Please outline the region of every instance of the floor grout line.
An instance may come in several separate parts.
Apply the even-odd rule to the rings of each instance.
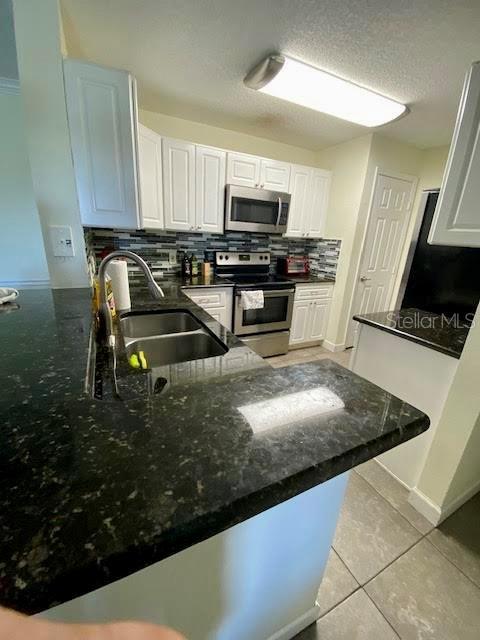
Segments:
[[[472,578],[469,576],[449,558],[430,540],[428,538],[428,534],[426,534],[425,538],[428,543],[445,559],[454,567],[466,578],[475,586],[478,591],[480,591],[480,586],[474,582]]]
[[[364,588],[362,586],[362,591],[364,592],[366,596],[374,606],[392,630],[399,640],[402,640],[400,635],[382,611],[377,604]]]
[[[383,495],[382,495],[374,485],[354,468],[353,471],[361,478],[385,501],[412,527],[423,537],[427,535],[436,528],[432,524],[432,529],[426,533],[424,533],[417,528],[402,512]],[[392,477],[393,481],[395,479]]]
[[[362,587],[366,585],[374,579],[387,568],[406,553],[423,540],[426,539],[432,547],[438,551],[441,555],[465,577],[480,591],[480,586],[475,583],[470,577],[448,557],[432,542],[427,538],[435,529],[440,531],[440,527],[433,527],[430,531],[423,533],[416,528],[414,524],[409,521],[399,510],[398,508],[389,501],[377,490],[375,486],[354,469],[352,470],[361,478],[384,500],[417,531],[421,534],[421,537],[412,545],[394,560],[388,564],[372,578],[362,585]],[[336,549],[335,551],[350,572],[351,572],[345,562]],[[353,576],[358,581],[358,580]]]

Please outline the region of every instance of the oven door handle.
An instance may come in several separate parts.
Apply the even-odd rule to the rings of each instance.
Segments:
[[[294,293],[295,289],[291,288],[293,289],[270,290],[264,290],[264,297],[279,297],[286,294],[290,295]],[[236,295],[237,298],[241,297],[241,291],[237,291],[235,295]]]
[[[278,209],[277,216],[276,225],[278,228],[279,224],[281,215],[282,204],[282,200],[281,197],[278,197]]]

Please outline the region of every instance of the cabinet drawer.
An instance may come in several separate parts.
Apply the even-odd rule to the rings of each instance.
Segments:
[[[312,286],[304,285],[296,285],[295,300],[305,300],[326,299],[331,298],[333,294],[333,285],[324,285],[320,286],[316,285]]]
[[[207,309],[210,308],[227,307],[227,296],[230,291],[229,289],[210,289],[206,290],[192,289],[183,289],[183,291],[190,299],[203,308]]]

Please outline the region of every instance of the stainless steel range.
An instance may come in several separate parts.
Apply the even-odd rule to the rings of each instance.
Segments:
[[[239,336],[246,344],[260,355],[264,357],[286,353],[288,348],[291,322],[292,318],[295,284],[291,281],[284,277],[270,274],[270,254],[266,252],[253,253],[225,252],[220,251],[215,254],[215,265],[217,275],[235,284],[234,295],[233,325],[235,335]],[[263,307],[256,309],[244,309],[241,292],[248,290],[262,290],[264,299]]]

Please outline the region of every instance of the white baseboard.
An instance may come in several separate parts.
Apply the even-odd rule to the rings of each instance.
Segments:
[[[315,605],[301,616],[270,636],[267,640],[291,640],[304,629],[315,622],[320,616],[321,609],[317,602]]]
[[[408,502],[422,515],[432,524],[436,526],[444,519],[441,508],[427,497],[426,495],[417,488],[415,488],[409,493]]]
[[[9,288],[22,289],[50,288],[50,280],[26,280],[24,281],[1,281],[0,286]]]
[[[408,500],[410,504],[433,524],[437,526],[456,511],[475,495],[480,491],[480,481],[479,481],[452,500],[441,507],[433,502],[424,494],[416,488],[411,491]]]
[[[332,352],[336,352],[345,350],[345,343],[334,343],[330,341],[326,340],[324,340],[322,344],[323,347],[328,350]]]

